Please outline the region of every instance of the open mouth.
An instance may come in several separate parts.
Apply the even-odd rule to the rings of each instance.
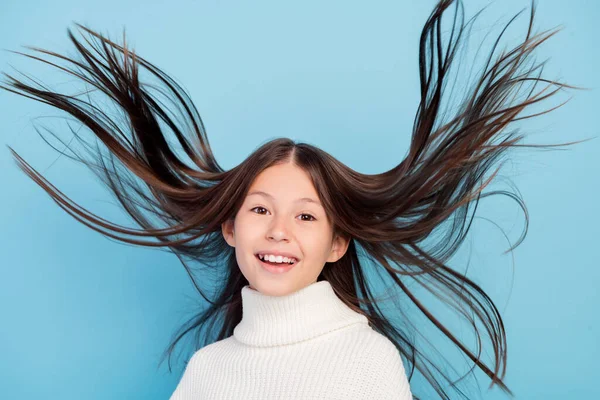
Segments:
[[[255,254],[256,259],[260,262],[266,265],[273,267],[284,269],[290,268],[298,264],[300,260],[297,260],[292,263],[280,262],[282,263],[271,262],[267,260],[260,259],[259,255]]]

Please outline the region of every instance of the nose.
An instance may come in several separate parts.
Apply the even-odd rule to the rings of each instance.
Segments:
[[[273,218],[272,223],[269,227],[268,236],[275,240],[282,240],[286,239],[289,240],[290,230],[289,232],[288,222],[285,215]]]

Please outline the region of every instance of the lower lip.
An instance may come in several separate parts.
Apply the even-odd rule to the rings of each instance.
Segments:
[[[257,255],[256,257],[257,259],[263,268],[268,271],[272,273],[278,274],[287,272],[293,268],[297,265],[299,261],[293,264],[284,264],[281,266],[275,266],[268,263],[263,262]]]

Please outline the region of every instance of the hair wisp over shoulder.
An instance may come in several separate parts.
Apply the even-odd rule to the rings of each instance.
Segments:
[[[62,154],[89,167],[107,187],[141,229],[133,229],[114,224],[75,204],[10,148],[18,166],[46,192],[65,211],[80,222],[110,238],[137,245],[168,249],[179,258],[195,288],[209,305],[185,323],[165,352],[170,356],[178,342],[188,333],[195,332],[195,348],[229,337],[242,317],[241,288],[248,283],[237,266],[234,249],[227,245],[221,233],[221,224],[235,217],[254,178],[268,166],[291,161],[308,172],[337,234],[351,238],[347,253],[336,263],[327,263],[318,279],[328,281],[345,304],[368,317],[371,326],[395,343],[410,371],[409,381],[417,370],[442,399],[457,398],[446,391],[450,389],[467,398],[452,378],[444,373],[442,367],[427,357],[425,349],[410,339],[422,334],[402,309],[393,310],[402,316],[402,326],[394,325],[379,307],[365,276],[367,267],[359,254],[376,263],[378,273],[384,272],[398,300],[415,307],[466,356],[506,393],[512,394],[503,381],[506,370],[506,335],[498,307],[479,285],[446,264],[466,238],[473,216],[468,217],[469,207],[477,207],[480,198],[504,192],[481,193],[501,168],[501,164],[487,179],[483,177],[510,147],[554,147],[575,144],[526,145],[519,142],[524,137],[506,129],[511,123],[548,112],[557,107],[536,114],[520,116],[527,107],[550,97],[563,88],[578,88],[542,78],[540,64],[521,70],[535,48],[557,32],[545,32],[532,36],[535,6],[533,2],[525,41],[494,59],[496,46],[510,22],[496,40],[485,67],[453,115],[447,118],[440,111],[451,66],[465,30],[477,17],[463,23],[461,1],[443,0],[436,5],[424,26],[420,39],[419,62],[421,100],[416,113],[408,155],[394,169],[373,175],[358,173],[315,146],[280,137],[261,146],[235,167],[227,171],[220,167],[210,148],[201,117],[188,95],[171,77],[124,45],[118,44],[78,23],[86,43],[67,32],[81,58],[74,59],[43,49],[28,47],[41,55],[18,53],[53,66],[94,87],[83,95],[98,90],[114,102],[126,122],[112,117],[83,96],[54,92],[40,84],[29,85],[10,76],[3,89],[48,104],[71,115],[94,134],[95,145],[86,142],[74,129],[70,130],[96,161],[83,158],[65,144],[74,155]],[[471,324],[479,346],[477,354],[456,337],[407,285],[412,281],[435,296]],[[452,3],[456,4],[450,39],[444,49],[440,31],[442,16]],[[494,357],[490,366],[480,356],[484,342],[490,342]],[[432,232],[451,219],[451,226],[443,237],[433,236]],[[143,82],[139,77],[142,70],[159,81],[157,85]],[[523,101],[516,100],[525,84],[532,84]],[[518,201],[529,221],[526,206],[517,195],[507,194]],[[203,266],[204,274],[196,274],[190,262]],[[202,286],[216,286],[215,294],[207,294]],[[43,55],[63,61],[64,65],[49,62]],[[105,155],[100,149],[98,139],[110,151]],[[510,251],[524,241],[527,225],[523,234]],[[419,387],[413,387],[414,399],[420,399]],[[178,149],[166,138],[174,134]],[[534,91],[539,82],[548,84],[542,90]],[[175,151],[181,148],[189,161]],[[425,239],[434,240],[426,247]]]

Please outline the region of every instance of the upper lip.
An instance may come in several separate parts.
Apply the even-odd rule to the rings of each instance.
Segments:
[[[261,254],[266,254],[270,255],[279,256],[290,258],[295,258],[293,259],[299,260],[299,257],[296,256],[290,253],[273,250],[267,250],[263,251],[258,251],[256,254],[256,255]]]

